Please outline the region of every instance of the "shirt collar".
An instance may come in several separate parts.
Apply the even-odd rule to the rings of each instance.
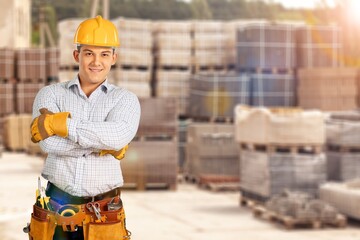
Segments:
[[[74,79],[68,82],[67,87],[69,89],[73,86],[77,86],[79,90],[80,88],[81,90],[80,83],[78,76],[77,75]],[[105,93],[107,93],[111,88],[111,83],[110,85],[107,79],[100,85],[102,91]]]

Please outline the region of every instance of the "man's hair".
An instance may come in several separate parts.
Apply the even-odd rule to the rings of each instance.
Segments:
[[[78,52],[80,52],[82,45],[81,44],[77,44],[77,46],[76,47]],[[113,55],[115,52],[115,48],[113,47],[111,47],[113,51]]]

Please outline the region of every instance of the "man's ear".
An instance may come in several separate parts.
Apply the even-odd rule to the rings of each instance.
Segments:
[[[74,59],[78,64],[79,60],[79,51],[78,50],[74,50],[73,53],[73,57]]]
[[[118,55],[115,51],[113,55],[112,65],[115,65],[118,57]]]

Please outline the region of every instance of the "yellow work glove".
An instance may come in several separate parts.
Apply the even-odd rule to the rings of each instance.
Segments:
[[[103,155],[109,154],[115,157],[115,158],[119,160],[123,159],[128,148],[128,145],[125,146],[121,149],[117,151],[113,150],[101,150],[100,155],[101,156],[105,156]]]
[[[64,138],[68,136],[68,131],[66,122],[68,117],[70,117],[70,112],[64,112],[54,113],[50,111],[43,107],[40,111],[41,115],[33,120],[31,127],[31,133],[32,139],[31,137],[32,142],[36,143],[49,137],[55,135],[57,135]]]

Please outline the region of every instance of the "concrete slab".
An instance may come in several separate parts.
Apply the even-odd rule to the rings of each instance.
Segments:
[[[220,239],[233,240],[243,239],[260,240],[341,240],[360,240],[360,222],[353,222],[345,229],[326,228],[317,230],[307,229],[284,230],[281,226],[254,218],[250,210],[239,206],[239,192],[213,192],[201,189],[192,184],[180,183],[177,190],[149,190],[145,191],[123,190],[122,195],[126,213],[128,229],[133,233],[132,240],[156,239],[161,240],[216,240]],[[5,152],[0,159],[0,240],[22,240],[28,238],[21,230],[30,219],[30,215],[35,198],[35,190],[37,186],[37,178],[40,174],[43,163],[43,158],[31,156],[21,153],[13,153]],[[47,184],[44,179],[43,185]]]

